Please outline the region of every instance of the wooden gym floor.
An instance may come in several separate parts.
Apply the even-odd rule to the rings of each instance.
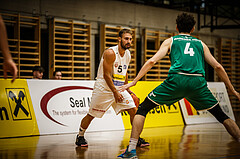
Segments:
[[[212,124],[164,127],[144,129],[141,137],[145,138],[150,143],[150,147],[141,148],[137,148],[137,154],[139,159],[226,159],[240,159],[240,143],[235,142],[229,135],[221,124],[215,123]],[[86,138],[89,144],[89,148],[84,148],[78,147],[74,144],[75,140],[76,134],[69,134],[53,135],[39,136],[16,138],[0,139],[0,159],[29,159],[33,158],[40,159],[115,159],[128,144],[130,134],[130,130],[118,131],[98,132],[86,133]]]

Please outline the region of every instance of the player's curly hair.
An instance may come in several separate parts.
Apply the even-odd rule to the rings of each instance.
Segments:
[[[190,32],[196,23],[196,21],[195,21],[193,16],[189,14],[185,13],[181,13],[183,14],[178,15],[176,21],[177,27],[180,33],[182,32],[185,33],[183,32],[187,33],[191,33]]]
[[[119,35],[117,36],[122,37],[123,34],[128,33],[132,35],[134,33],[129,29],[123,29],[119,31]]]

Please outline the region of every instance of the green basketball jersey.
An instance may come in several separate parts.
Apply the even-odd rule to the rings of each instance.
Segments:
[[[204,64],[204,55],[203,46],[201,42],[202,41],[198,39],[188,35],[182,34],[183,35],[179,35],[172,37],[172,43],[169,57],[170,55],[171,66],[169,70],[170,75],[171,73],[175,74],[178,73],[197,74],[201,74],[205,77]]]

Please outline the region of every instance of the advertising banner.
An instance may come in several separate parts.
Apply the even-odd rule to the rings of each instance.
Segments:
[[[40,134],[48,134],[65,133],[69,133],[78,132],[81,120],[88,112],[91,100],[92,92],[95,81],[84,81],[54,80],[27,80],[30,91],[31,96],[33,105],[36,115]],[[111,107],[105,114],[102,118],[95,118],[92,122],[87,130],[89,132],[94,131],[117,130],[123,130],[124,128],[122,120],[120,115],[117,116]]]
[[[178,102],[177,102],[170,106],[162,105],[160,105],[150,111],[147,115],[144,126],[145,128],[150,127],[170,126],[177,125],[184,125],[183,119],[181,113],[180,107]],[[136,97],[140,98],[140,103],[144,101],[144,100],[151,91],[163,82],[159,81],[153,81],[155,82],[149,81],[139,81],[136,86],[129,88],[138,96]],[[129,121],[129,114],[128,116],[127,112],[123,112],[122,115],[124,125],[125,129],[131,129],[131,125]]]
[[[181,107],[184,118],[186,124],[192,124],[209,123],[218,122],[207,110],[201,111],[196,111],[192,105],[185,99],[181,99],[180,102]],[[229,99],[227,91],[225,86],[223,82],[208,82],[208,86],[210,90],[219,102],[220,106],[225,113],[232,119],[235,120],[233,112]]]
[[[17,80],[13,83],[11,83],[11,80],[0,79],[0,127],[1,129],[0,134],[0,138],[11,137],[22,136],[39,135],[38,127],[37,124],[33,107],[27,84],[27,81],[23,79]]]
[[[0,123],[1,129],[0,134],[0,138],[10,137],[48,134],[69,133],[79,132],[78,131],[81,121],[88,112],[91,101],[91,97],[95,81],[51,80],[18,79],[13,83],[9,80],[0,79]],[[177,102],[170,106],[160,105],[150,111],[147,116],[144,127],[156,127],[167,126],[184,125],[183,116],[186,124],[194,124],[216,122],[218,121],[207,111],[201,111],[197,112],[187,100],[184,99],[179,102]],[[117,116],[111,107],[102,118],[95,118],[92,122],[86,132],[98,131],[131,129],[130,118],[129,114],[125,111],[118,115]],[[224,83],[220,82],[209,82],[208,84],[209,88],[218,100],[223,111],[231,118],[235,120],[226,89]],[[130,89],[140,98],[140,104],[144,100],[151,91],[162,82],[140,81],[135,86]],[[183,118],[181,113],[180,106],[182,110]]]

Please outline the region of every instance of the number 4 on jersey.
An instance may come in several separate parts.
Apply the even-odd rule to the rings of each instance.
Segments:
[[[195,52],[194,54],[193,48],[188,48],[190,47],[190,43],[186,43],[185,50],[184,49],[184,54],[190,54],[190,56],[194,56]]]

